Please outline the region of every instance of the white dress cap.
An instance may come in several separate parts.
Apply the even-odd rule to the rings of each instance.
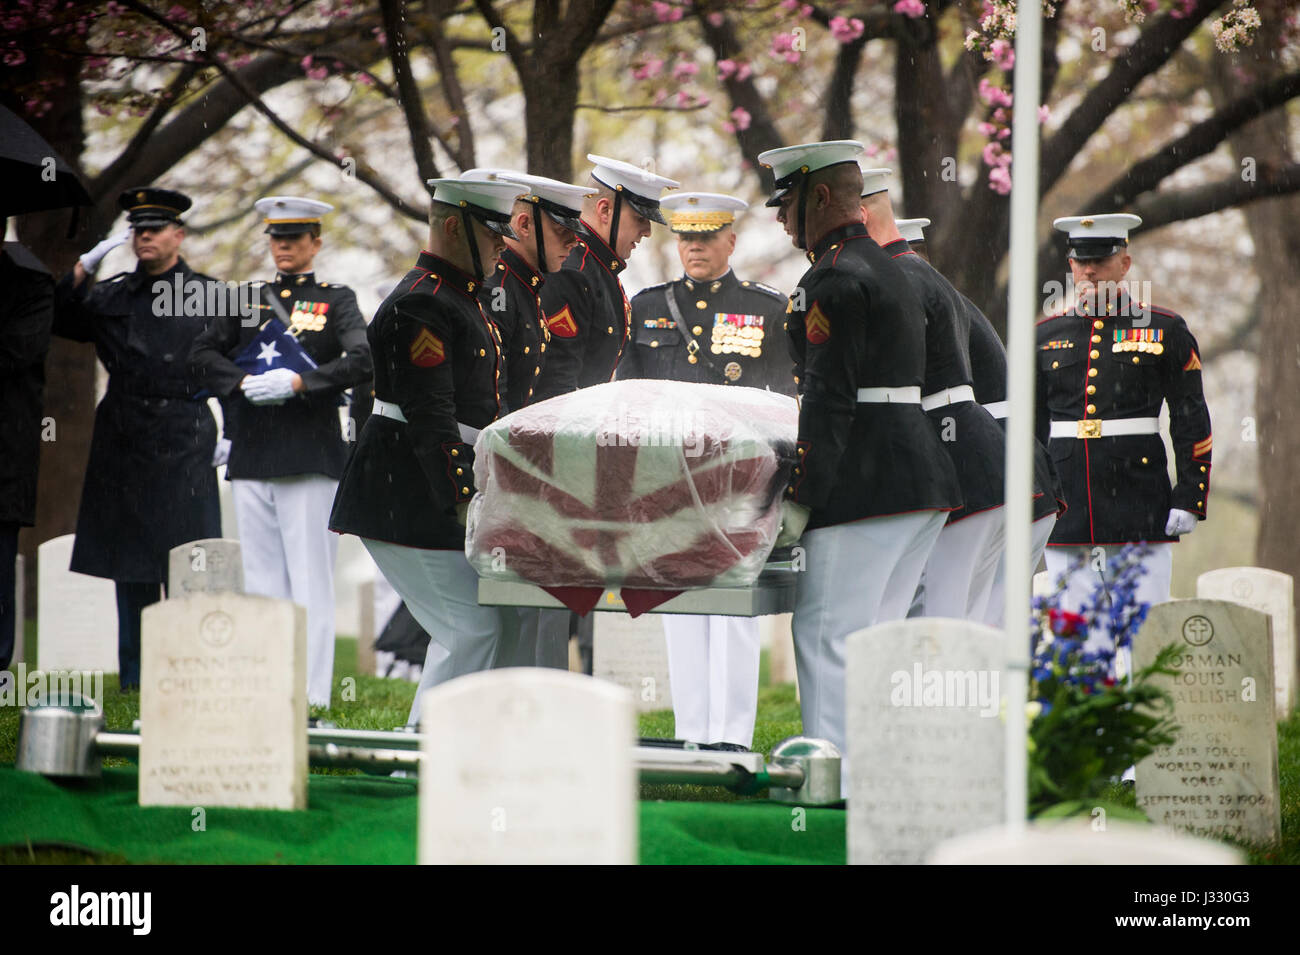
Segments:
[[[917,218],[915,219],[896,219],[895,224],[902,237],[910,243],[921,242],[925,241],[924,228],[930,225],[932,221],[927,218]]]

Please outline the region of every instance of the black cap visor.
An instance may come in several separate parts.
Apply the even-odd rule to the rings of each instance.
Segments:
[[[467,208],[472,216],[487,228],[492,231],[507,238],[518,238],[509,223],[510,218],[508,214],[496,212],[477,205],[470,204]]]
[[[581,236],[587,232],[581,221],[581,214],[580,210],[571,209],[545,199],[538,198],[538,205],[547,215],[550,219],[565,229],[572,231]]]
[[[269,223],[263,233],[274,236],[288,236],[311,232],[320,228],[320,222],[285,222],[283,223]]]
[[[1127,240],[1111,237],[1101,237],[1099,238],[1086,238],[1070,239],[1067,246],[1067,254],[1069,258],[1081,261],[1104,259],[1127,249]]]

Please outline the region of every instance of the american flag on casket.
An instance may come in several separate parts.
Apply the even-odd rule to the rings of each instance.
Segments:
[[[760,573],[780,529],[782,491],[794,462],[798,415],[795,399],[758,389],[649,380],[628,380],[599,385],[523,408],[484,428],[475,444],[475,477],[479,492],[471,502],[465,554],[480,576],[533,583],[546,587],[617,587],[667,590],[750,586]]]

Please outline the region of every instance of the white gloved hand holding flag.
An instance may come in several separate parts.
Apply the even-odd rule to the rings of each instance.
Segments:
[[[1198,522],[1197,516],[1190,512],[1178,509],[1171,509],[1168,516],[1165,533],[1170,536],[1177,536],[1187,534],[1194,530]]]
[[[246,398],[254,405],[280,404],[294,395],[294,382],[298,377],[297,373],[290,369],[281,367],[272,369],[261,374],[247,376],[241,382],[240,386]]]

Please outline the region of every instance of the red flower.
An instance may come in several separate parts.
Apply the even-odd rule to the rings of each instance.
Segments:
[[[1085,616],[1075,613],[1054,608],[1049,611],[1049,620],[1053,634],[1060,636],[1074,636],[1079,635],[1086,630],[1087,622]]]

